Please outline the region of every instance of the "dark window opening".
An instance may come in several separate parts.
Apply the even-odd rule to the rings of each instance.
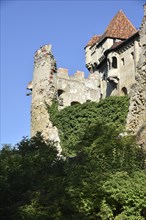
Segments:
[[[124,58],[122,58],[121,61],[122,61],[122,65],[126,64],[125,63]]]
[[[72,102],[71,103],[71,107],[73,105],[80,104],[80,102],[74,101]]]
[[[118,58],[114,57],[112,59],[112,66],[113,68],[117,68],[117,59]]]
[[[122,88],[123,95],[127,95],[128,93],[127,88],[125,87]]]
[[[114,44],[116,42],[116,38],[114,38],[113,41]]]
[[[61,96],[61,95],[64,91],[60,89],[60,90],[57,91],[58,97]]]
[[[131,53],[132,59],[134,59],[134,53],[133,52]]]

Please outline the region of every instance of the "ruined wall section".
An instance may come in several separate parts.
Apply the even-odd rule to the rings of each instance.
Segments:
[[[84,76],[84,72],[80,71],[78,71],[73,75],[69,76],[68,73],[68,69],[60,68],[59,68],[57,72],[56,91],[57,89],[58,97],[59,109],[61,109],[67,106],[69,106],[78,103],[82,104],[83,103],[87,101],[99,101],[99,94],[98,89],[96,76],[93,74],[95,76],[89,76],[89,78],[85,78]]]
[[[127,118],[127,129],[132,133],[137,135],[137,139],[140,145],[142,145],[145,149],[146,147],[146,4],[144,5],[144,9],[145,13],[144,16],[140,30],[140,47],[141,49],[140,54],[140,58],[137,67],[136,77],[135,78],[136,82],[132,87],[130,104],[128,117]]]
[[[59,138],[57,128],[52,126],[46,106],[46,104],[50,105],[54,96],[55,92],[55,88],[53,79],[53,75],[55,75],[57,70],[56,66],[56,62],[52,54],[51,49],[51,45],[45,45],[38,50],[36,51],[34,59],[34,71],[32,85],[33,89],[32,90],[32,95],[31,116],[31,136],[34,136],[38,131],[42,132],[44,138],[48,138],[51,140],[55,141],[59,141]]]

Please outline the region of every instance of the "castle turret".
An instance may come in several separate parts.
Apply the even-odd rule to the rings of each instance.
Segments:
[[[38,132],[42,132],[44,138],[48,138],[58,143],[59,139],[57,128],[53,126],[49,118],[49,115],[46,106],[46,104],[50,105],[55,94],[54,74],[55,75],[57,70],[56,66],[56,62],[53,55],[52,54],[51,49],[51,45],[45,45],[38,50],[36,51],[34,59],[34,71],[32,85],[32,95],[31,116],[31,136],[33,136]]]

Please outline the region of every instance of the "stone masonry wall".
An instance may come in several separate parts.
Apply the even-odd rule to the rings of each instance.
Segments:
[[[51,52],[51,45],[46,45],[37,50],[35,54],[34,67],[34,72],[32,84],[33,89],[32,90],[32,95],[31,116],[31,136],[34,136],[38,131],[43,133],[44,138],[49,138],[50,140],[57,141],[59,142],[59,138],[57,128],[52,126],[46,106],[46,104],[50,105],[54,96],[55,92],[55,88],[53,80],[53,76],[56,72],[56,63],[53,56]],[[61,151],[59,144],[57,146],[59,151]]]
[[[127,129],[132,133],[137,135],[137,137],[138,143],[146,149],[146,4],[144,5],[144,9],[145,13],[144,16],[140,30],[140,47],[141,49],[140,54],[140,58],[137,67],[136,76],[135,78],[136,82],[132,87],[130,104],[128,117],[127,118]]]
[[[81,103],[81,104],[87,101],[94,101],[98,102],[99,100],[99,89],[97,85],[96,75],[91,77],[89,74],[89,78],[84,78],[84,72],[78,71],[73,75],[69,76],[68,74],[68,70],[63,68],[59,68],[57,72],[56,81],[56,89],[58,93],[58,97],[59,109],[61,109],[67,106],[69,106],[75,103]]]

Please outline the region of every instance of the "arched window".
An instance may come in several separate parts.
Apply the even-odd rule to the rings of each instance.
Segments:
[[[122,91],[123,95],[127,95],[128,93],[127,88],[125,87],[123,87],[121,91]]]
[[[114,57],[112,59],[112,66],[113,68],[117,68],[117,59],[118,58]]]
[[[73,105],[80,104],[80,102],[74,101],[72,102],[71,103],[71,107]]]

